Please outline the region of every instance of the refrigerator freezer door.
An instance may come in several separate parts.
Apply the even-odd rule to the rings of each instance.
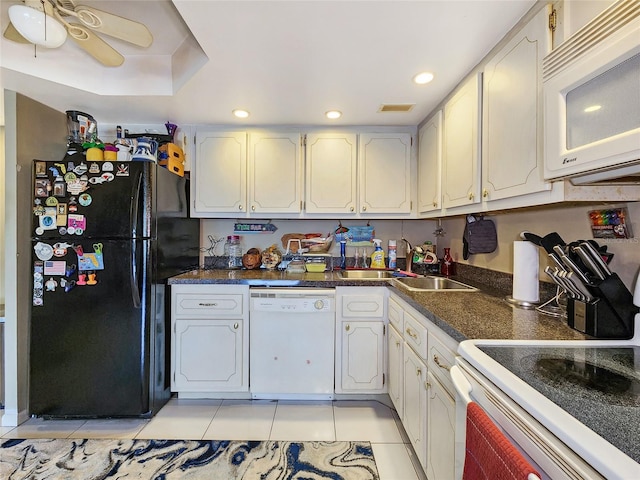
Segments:
[[[63,163],[35,161],[34,195],[40,206],[48,211],[57,210],[52,216],[40,215],[33,215],[32,235],[40,239],[60,238],[69,242],[83,238],[147,238],[152,236],[151,218],[153,214],[153,183],[157,167],[153,162],[128,162],[124,163],[98,162],[88,162],[81,164],[88,169],[82,176],[66,170],[67,176],[61,176]],[[84,176],[87,189],[79,193],[73,193],[69,183],[61,180],[74,177],[79,178]],[[56,188],[59,183],[65,187]],[[73,176],[67,177],[70,172]]]
[[[151,359],[163,356],[154,351],[156,345],[165,345],[155,337],[164,334],[164,329],[151,328],[156,310],[162,311],[162,306],[156,306],[155,286],[152,282],[151,252],[154,247],[153,241],[117,241],[101,239],[105,269],[96,271],[95,284],[78,285],[67,291],[59,285],[64,276],[44,273],[45,285],[51,277],[56,284],[53,290],[46,289],[42,295],[42,306],[32,306],[30,357],[30,414],[55,417],[97,417],[148,416],[151,411],[150,377]],[[66,256],[68,266],[73,260],[73,251]],[[155,371],[155,377],[164,375]]]

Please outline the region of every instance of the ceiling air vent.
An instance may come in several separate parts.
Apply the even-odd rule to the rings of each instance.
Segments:
[[[378,110],[378,112],[408,112],[412,110],[415,104],[382,104]]]

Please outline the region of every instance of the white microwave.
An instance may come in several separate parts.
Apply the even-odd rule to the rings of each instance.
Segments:
[[[621,0],[612,5],[546,56],[543,62],[543,84],[545,127],[545,180],[570,177],[574,183],[594,182],[614,178],[640,175],[640,1]]]

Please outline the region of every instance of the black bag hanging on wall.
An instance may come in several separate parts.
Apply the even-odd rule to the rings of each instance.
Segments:
[[[470,254],[491,253],[495,251],[497,247],[497,234],[494,222],[481,216],[468,215],[466,218],[466,223],[463,236],[463,259],[468,259]]]

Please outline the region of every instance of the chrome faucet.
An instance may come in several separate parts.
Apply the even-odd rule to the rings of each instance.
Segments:
[[[408,274],[412,272],[412,267],[414,250],[409,241],[403,237],[401,241],[405,242],[406,245],[405,250],[405,258],[406,266],[405,270]]]

